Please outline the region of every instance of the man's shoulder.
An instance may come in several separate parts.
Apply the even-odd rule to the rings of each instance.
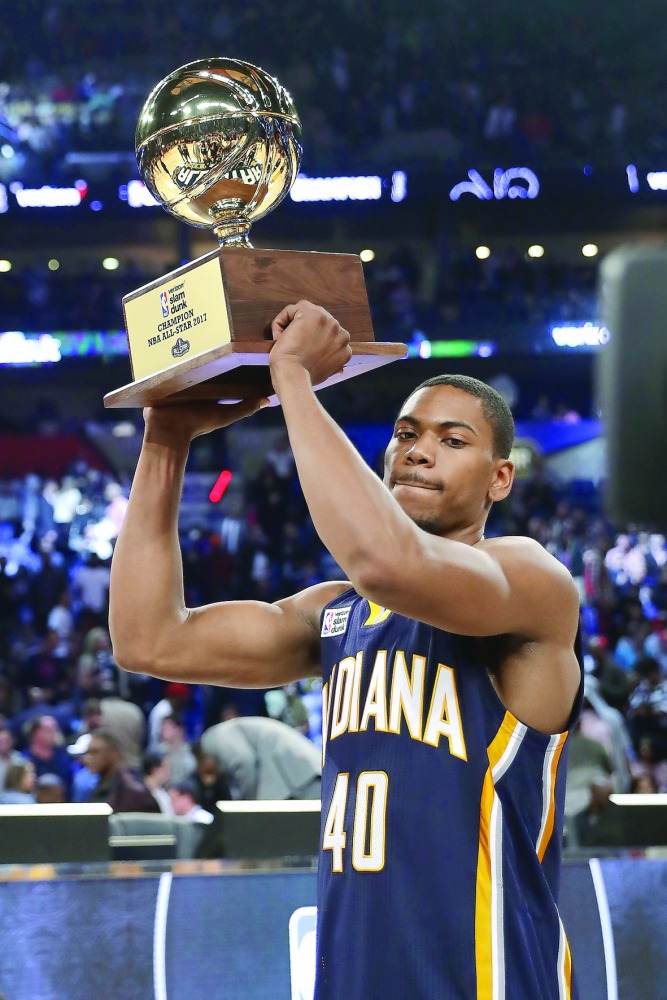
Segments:
[[[516,536],[500,536],[482,540],[478,545],[479,549],[486,552],[504,567],[510,567],[525,568],[538,575],[546,574],[570,589],[576,594],[576,589],[569,570],[541,544],[532,537]]]
[[[316,584],[278,603],[283,608],[292,610],[297,614],[314,630],[319,634],[319,625],[321,614],[330,603],[352,588],[352,584],[348,581],[328,581]]]

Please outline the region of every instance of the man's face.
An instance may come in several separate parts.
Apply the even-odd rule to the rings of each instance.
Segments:
[[[89,746],[84,758],[85,764],[92,773],[97,774],[106,774],[116,766],[118,762],[118,754],[116,750],[108,745],[105,740],[93,735],[91,738]]]
[[[45,716],[42,719],[36,734],[42,743],[52,747],[56,746],[59,736],[59,730],[57,722],[53,717]]]
[[[384,482],[405,513],[422,529],[438,535],[453,535],[479,522],[483,524],[491,502],[506,495],[512,483],[513,468],[509,461],[493,457],[493,429],[484,416],[481,399],[449,386],[435,386],[418,390],[404,403],[385,456]]]

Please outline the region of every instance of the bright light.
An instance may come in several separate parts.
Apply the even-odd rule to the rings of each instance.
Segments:
[[[559,347],[569,348],[588,347],[598,347],[609,342],[610,336],[608,328],[589,322],[581,325],[559,326],[553,327],[551,333],[554,343]]]
[[[478,246],[475,251],[476,257],[481,260],[487,259],[491,256],[491,251],[489,247],[485,246]]]
[[[544,256],[545,251],[543,246],[539,245],[531,245],[528,249],[527,253],[529,257],[534,258],[540,258]]]
[[[232,473],[228,470],[223,470],[220,474],[209,494],[209,500],[213,503],[217,503],[223,496],[232,478]]]
[[[3,258],[0,262],[0,272],[9,272],[12,267],[11,261],[4,259]]]
[[[103,268],[110,271],[117,270],[119,267],[119,260],[114,257],[108,257],[102,260],[102,264]]]
[[[361,261],[365,263],[373,261],[375,258],[375,252],[371,249],[363,249],[360,253],[360,257]]]
[[[9,159],[14,156],[14,150],[12,146],[8,144],[3,144],[0,148],[0,153],[3,158]]]
[[[647,173],[647,181],[651,190],[667,190],[667,171],[655,171]]]
[[[299,173],[290,192],[291,200],[298,202],[321,202],[355,200],[377,200],[381,198],[382,190],[382,179],[378,176],[322,177],[309,177],[305,174]]]
[[[48,334],[28,336],[19,331],[8,331],[0,335],[0,364],[4,365],[19,364],[30,364],[56,362],[61,361],[60,346],[59,340]]]
[[[52,271],[57,271],[60,266],[60,262],[56,259],[50,259],[47,265],[48,269]]]
[[[399,170],[393,172],[392,176],[391,191],[391,200],[396,203],[404,200],[407,194],[407,174],[403,171]]]
[[[9,189],[14,196],[20,208],[50,208],[73,207],[79,206],[87,194],[88,186],[87,181],[79,180],[71,187],[62,188],[45,185],[37,189],[24,188],[22,182],[14,181],[9,185]]]
[[[597,255],[599,250],[598,245],[592,244],[587,244],[582,247],[582,251],[583,256],[588,257],[593,257]]]

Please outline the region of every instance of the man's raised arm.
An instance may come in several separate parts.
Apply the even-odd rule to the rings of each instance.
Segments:
[[[243,687],[276,685],[317,672],[319,645],[317,615],[323,604],[342,588],[338,584],[321,585],[274,605],[248,601],[223,603],[196,609],[185,608],[182,563],[178,534],[178,516],[184,471],[192,438],[258,411],[261,401],[256,399],[233,405],[195,404],[147,409],[144,440],[126,513],[113,556],[110,592],[110,629],[116,661],[122,668],[169,679]]]

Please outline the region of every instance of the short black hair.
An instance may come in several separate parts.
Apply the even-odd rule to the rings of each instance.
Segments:
[[[508,458],[514,441],[514,421],[510,408],[500,393],[488,384],[469,376],[457,374],[443,374],[425,380],[412,391],[409,398],[421,389],[440,386],[450,386],[480,399],[484,417],[491,426],[493,433],[493,448],[495,457]]]
[[[149,776],[155,770],[163,764],[166,758],[166,753],[156,750],[145,751],[142,760],[142,774],[145,776]]]

